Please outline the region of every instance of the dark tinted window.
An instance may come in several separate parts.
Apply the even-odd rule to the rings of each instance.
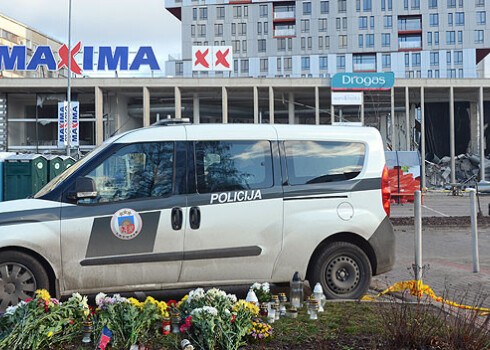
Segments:
[[[98,196],[94,199],[79,201],[82,203],[93,203],[112,202],[131,199],[166,196],[172,193],[174,153],[174,142],[163,142],[161,143],[151,143],[131,144],[123,147],[107,158],[86,176],[92,178],[95,183]]]
[[[273,186],[273,177],[271,151],[271,146],[269,141],[204,141],[195,143],[196,166],[198,193],[205,193],[236,190],[241,190],[267,188]]]
[[[289,183],[291,185],[298,185],[320,183],[348,180],[355,177],[361,172],[364,160],[365,152],[365,147],[363,143],[345,142],[294,141],[285,141],[286,154]]]

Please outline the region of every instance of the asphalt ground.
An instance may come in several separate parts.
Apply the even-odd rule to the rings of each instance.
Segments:
[[[423,282],[430,287],[437,295],[456,302],[475,306],[479,304],[490,309],[490,226],[486,224],[478,226],[480,273],[474,273],[471,231],[468,219],[464,225],[455,225],[451,217],[460,217],[469,216],[470,210],[469,194],[454,196],[443,193],[430,193],[424,197],[423,218],[437,217],[437,225],[423,225],[422,236],[422,260],[424,268]],[[414,226],[401,226],[395,225],[396,247],[396,262],[394,268],[389,272],[382,275],[373,277],[371,286],[377,290],[382,290],[396,282],[412,280],[414,276],[412,265],[414,264]],[[392,204],[391,209],[391,216],[395,222],[404,217],[413,217],[413,202],[404,204]],[[479,200],[483,216],[488,216],[489,195],[482,195]]]

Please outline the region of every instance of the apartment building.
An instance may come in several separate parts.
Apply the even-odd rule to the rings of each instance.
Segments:
[[[490,26],[487,16],[490,9],[490,0],[309,0],[283,1],[259,0],[243,1],[221,0],[165,0],[166,9],[182,21],[182,60],[172,60],[166,63],[166,75],[188,77],[217,76],[246,77],[329,77],[338,72],[394,72],[396,78],[477,78],[490,77],[490,64],[485,58],[490,51]],[[212,46],[227,45],[233,48],[233,72],[192,72],[192,46]]]

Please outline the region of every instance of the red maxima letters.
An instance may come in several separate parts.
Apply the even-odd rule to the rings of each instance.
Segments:
[[[209,50],[210,49],[206,49],[203,54],[199,49],[196,53],[196,60],[194,65],[196,66],[199,64],[200,64],[206,68],[208,68],[210,67],[208,62],[206,59],[207,54],[208,56]]]

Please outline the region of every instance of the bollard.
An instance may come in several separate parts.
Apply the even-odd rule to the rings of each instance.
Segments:
[[[470,192],[470,214],[471,218],[472,236],[472,243],[473,263],[474,273],[479,273],[480,271],[479,261],[478,238],[477,218],[476,201],[476,190],[471,188],[467,190]]]
[[[422,281],[422,218],[421,191],[414,191],[414,204],[415,226],[414,248],[415,252],[415,263],[413,267],[414,269],[415,277],[416,281]]]

